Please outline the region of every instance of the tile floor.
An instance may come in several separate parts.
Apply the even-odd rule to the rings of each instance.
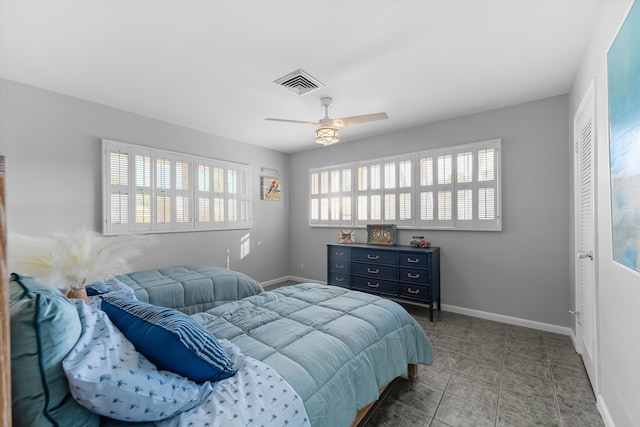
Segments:
[[[576,353],[569,337],[528,328],[442,311],[434,312],[434,322],[429,322],[428,309],[410,304],[402,304],[422,326],[434,345],[434,362],[432,366],[420,366],[418,380],[401,377],[389,386],[382,399],[357,427],[471,427],[480,426],[503,427],[555,426],[570,427],[605,427],[596,407],[595,398],[580,356]],[[266,287],[266,291],[297,283],[293,280]]]
[[[374,427],[515,426],[519,427],[536,426],[604,426],[595,404],[595,398],[580,357],[575,351],[569,337],[443,311],[435,313],[435,323],[428,322],[428,309],[407,304],[403,304],[423,327],[432,341],[435,353],[433,366],[420,366],[418,379],[413,381],[402,377],[394,382],[375,410],[358,427]]]

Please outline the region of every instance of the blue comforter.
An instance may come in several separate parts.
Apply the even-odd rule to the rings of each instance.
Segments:
[[[375,296],[331,286],[306,283],[282,288],[226,304],[192,316],[217,337],[229,340],[238,346],[244,354],[264,362],[281,375],[303,399],[312,427],[338,427],[351,425],[358,410],[376,400],[380,389],[405,372],[408,364],[431,364],[433,359],[433,346],[420,326],[398,303]]]
[[[137,299],[156,305],[177,309],[187,314],[191,314],[205,311],[231,301],[234,301],[263,292],[262,286],[254,279],[242,273],[220,267],[205,265],[192,265],[163,268],[155,270],[141,271],[117,276],[116,279],[132,288]]]

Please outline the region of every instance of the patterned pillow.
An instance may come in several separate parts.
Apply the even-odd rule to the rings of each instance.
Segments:
[[[210,383],[199,385],[172,372],[160,371],[146,358],[136,351],[132,343],[114,326],[105,313],[77,300],[76,306],[82,325],[82,335],[62,364],[74,399],[95,413],[114,419],[131,422],[158,421],[194,407],[213,391]]]
[[[102,302],[102,309],[137,349],[159,368],[174,372],[198,382],[216,381],[233,376],[234,372],[230,359],[213,335],[202,326],[185,314],[173,309],[157,306],[136,300],[113,297],[105,297]]]

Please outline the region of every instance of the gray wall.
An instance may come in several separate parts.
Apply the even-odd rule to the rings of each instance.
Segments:
[[[291,184],[290,269],[293,274],[317,280],[326,280],[326,243],[337,241],[337,228],[311,228],[308,224],[308,169],[317,167],[496,138],[502,138],[503,232],[447,231],[420,231],[433,245],[441,247],[442,304],[531,320],[561,326],[569,326],[570,320],[567,312],[570,305],[569,280],[570,150],[570,125],[568,97],[564,95],[507,108],[453,119],[370,138],[338,144],[291,155]],[[406,245],[416,230],[400,230],[398,242]],[[356,242],[366,241],[366,230],[356,228]],[[300,272],[301,262],[306,268]]]
[[[243,230],[158,234],[158,244],[147,250],[145,256],[131,261],[132,270],[198,263],[226,266],[229,249],[229,266],[263,281],[288,275],[287,227],[289,198],[285,187],[282,202],[266,202],[259,199],[259,178],[261,166],[280,170],[283,182],[288,182],[288,155],[178,126],[6,80],[0,80],[0,118],[2,126],[1,152],[7,156],[7,217],[9,231],[36,236],[45,236],[53,232],[68,232],[83,227],[101,231],[101,171],[100,138],[106,138],[252,165],[253,175],[253,229]],[[240,260],[240,241],[249,232],[253,248],[248,256]]]

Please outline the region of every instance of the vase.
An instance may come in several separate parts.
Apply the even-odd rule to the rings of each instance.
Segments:
[[[66,294],[67,298],[72,299],[79,299],[83,300],[87,305],[89,303],[86,288],[82,288],[80,289],[73,289],[69,290]]]

